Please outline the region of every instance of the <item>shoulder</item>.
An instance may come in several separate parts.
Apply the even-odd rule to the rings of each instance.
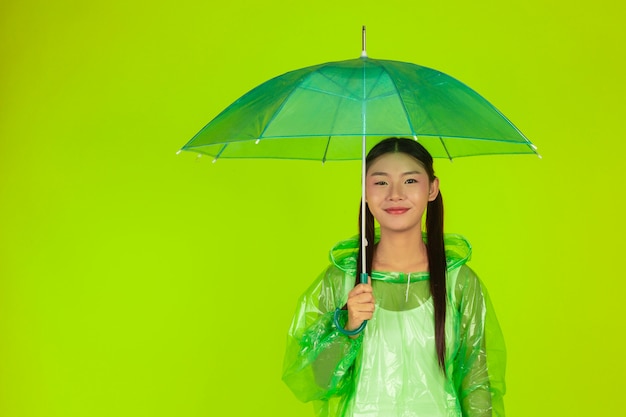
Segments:
[[[356,274],[357,264],[357,260],[360,244],[358,235],[338,242],[331,248],[329,254],[329,259],[331,263],[329,269],[333,268],[343,272],[354,275]]]
[[[478,276],[472,268],[466,264],[462,264],[458,269],[456,276],[456,288],[462,290],[475,287],[481,285],[480,280]]]
[[[458,268],[455,272],[453,281],[451,283],[450,290],[455,304],[459,309],[474,308],[484,308],[485,289],[481,280],[474,270],[469,266],[465,264]]]

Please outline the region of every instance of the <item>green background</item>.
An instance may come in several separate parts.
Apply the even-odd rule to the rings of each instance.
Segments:
[[[537,145],[544,159],[528,156],[480,157],[436,162],[446,204],[447,231],[465,234],[474,246],[473,267],[486,282],[503,327],[509,352],[507,407],[509,416],[612,416],[621,414],[625,368],[623,356],[623,272],[625,129],[624,6],[619,0],[579,1],[360,1],[262,2],[144,1],[24,1],[2,1],[0,20],[0,416],[13,417],[258,415],[263,416],[311,415],[311,405],[299,403],[280,381],[285,335],[299,295],[327,263],[327,250],[334,242],[356,232],[359,186],[359,164],[279,161],[212,161],[176,151],[226,106],[259,83],[290,70],[329,61],[357,58],[361,50],[361,25],[367,25],[369,57],[412,62],[440,70],[468,84],[499,108]]]

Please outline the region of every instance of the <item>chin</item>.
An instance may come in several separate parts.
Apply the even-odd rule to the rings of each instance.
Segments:
[[[422,233],[422,229],[421,224],[382,224],[380,226],[381,234],[385,231],[393,233],[412,233],[417,232]]]

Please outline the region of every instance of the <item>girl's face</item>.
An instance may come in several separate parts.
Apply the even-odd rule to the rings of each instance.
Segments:
[[[387,230],[397,232],[408,231],[418,229],[421,233],[422,217],[429,201],[433,201],[437,197],[439,190],[439,183],[438,178],[431,182],[425,169],[419,161],[405,153],[387,153],[374,160],[368,168],[366,176],[366,199],[369,209],[380,225],[382,231]]]

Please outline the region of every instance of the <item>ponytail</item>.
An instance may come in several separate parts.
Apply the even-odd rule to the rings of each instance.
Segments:
[[[436,349],[439,365],[445,374],[445,357],[446,351],[445,332],[446,310],[447,293],[446,286],[446,268],[447,270],[443,232],[443,201],[440,191],[435,200],[428,203],[427,211],[426,215],[427,251],[429,266],[430,284],[430,288],[434,306],[435,339]]]

